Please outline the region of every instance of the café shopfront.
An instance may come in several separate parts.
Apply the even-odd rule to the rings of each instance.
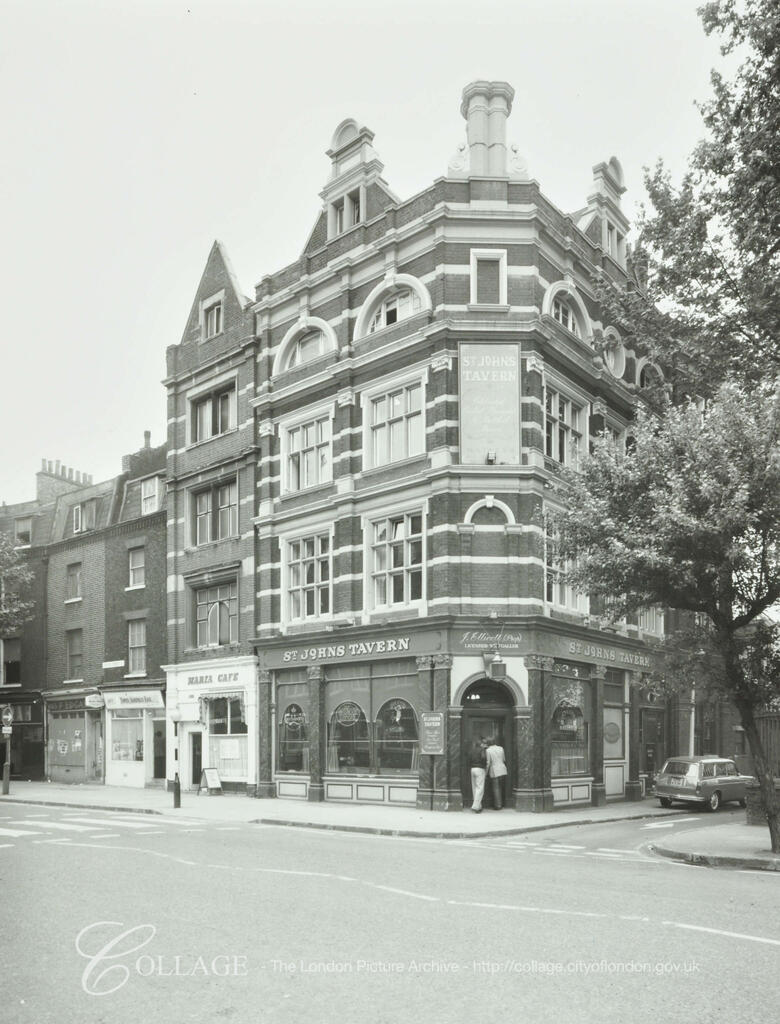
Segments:
[[[639,715],[632,707],[641,674],[650,670],[650,656],[640,643],[621,637],[591,642],[592,632],[540,619],[500,627],[443,623],[439,629],[391,626],[350,628],[293,643],[290,638],[257,641],[259,676],[259,755],[257,795],[340,802],[379,803],[457,810],[471,803],[467,752],[475,739],[496,737],[505,749],[509,771],[504,798],[506,807],[542,811],[569,804],[600,804],[611,798],[634,799],[641,797],[636,731]]]

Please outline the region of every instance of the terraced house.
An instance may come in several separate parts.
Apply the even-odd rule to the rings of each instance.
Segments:
[[[594,165],[592,188],[581,210],[565,214],[550,203],[505,135],[514,93],[508,83],[478,81],[466,86],[461,102],[468,135],[443,176],[410,200],[397,197],[386,183],[370,130],[349,119],[337,126],[328,151],[332,169],[309,237],[297,262],[260,280],[252,302],[243,297],[219,244],[211,252],[181,344],[169,351],[169,777],[175,764],[185,785],[197,785],[202,766],[218,767],[223,778],[255,795],[406,804],[456,810],[469,798],[468,749],[476,738],[498,736],[507,753],[506,806],[531,810],[641,796],[647,771],[664,756],[666,722],[643,683],[662,624],[661,614],[615,625],[568,586],[555,548],[561,465],[576,465],[596,434],[607,431],[622,445],[649,366],[602,317],[593,294],[595,270],[637,287],[627,254],[623,172],[615,157]]]

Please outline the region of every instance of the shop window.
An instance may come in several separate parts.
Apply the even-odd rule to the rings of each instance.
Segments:
[[[410,288],[393,294],[380,303],[369,322],[367,333],[371,334],[415,315],[422,309],[420,296]]]
[[[209,747],[210,759],[223,779],[245,779],[247,775],[248,729],[245,717],[243,696],[225,696],[211,699],[209,703],[208,725],[209,729]]]
[[[142,762],[144,758],[144,718],[142,710],[127,710],[111,711],[112,721],[111,761],[133,761]]]
[[[290,622],[317,618],[329,615],[331,608],[331,551],[329,534],[322,534],[290,541],[287,545],[288,556],[287,563],[287,610]]]
[[[66,646],[67,676],[68,680],[76,680],[82,678],[82,651],[83,635],[81,629],[66,631]]]
[[[2,673],[0,680],[0,685],[17,685],[21,683],[21,642],[19,638],[0,639],[0,649],[2,653]]]
[[[424,418],[422,404],[422,384],[416,383],[376,396],[370,399],[371,465],[376,467],[422,454],[425,450]]]
[[[545,408],[545,453],[548,458],[576,469],[579,465],[583,434],[583,409],[560,392],[548,387],[546,391]]]
[[[146,621],[142,619],[128,621],[128,673],[133,674],[145,674],[147,665],[146,660]]]
[[[195,607],[195,641],[198,647],[208,647],[221,646],[238,642],[238,593],[237,582],[233,580],[211,586],[198,588],[194,591]]]
[[[278,767],[280,771],[286,771],[309,772],[309,757],[306,715],[304,710],[299,703],[289,703],[283,710],[279,718],[278,733]]]
[[[398,771],[417,770],[418,739],[417,724],[413,709],[405,700],[393,699],[384,704],[378,713],[375,724],[375,736],[377,767],[380,773]]]
[[[132,548],[128,552],[128,573],[129,587],[138,588],[145,586],[145,547]]]
[[[423,517],[421,512],[411,512],[384,518],[371,524],[372,535],[371,550],[372,602],[374,608],[407,605],[421,600],[423,596],[423,546],[422,527]]]
[[[551,776],[555,778],[586,774],[589,768],[588,745],[588,726],[581,708],[566,700],[561,700],[553,713],[551,743]]]
[[[191,443],[197,443],[226,433],[236,428],[236,389],[235,382],[214,391],[210,394],[191,400]]]
[[[215,484],[194,494],[192,509],[192,535],[196,545],[238,536],[238,501],[236,480]]]
[[[284,436],[286,476],[286,491],[292,492],[315,486],[332,480],[331,444],[331,426],[330,415],[325,415],[304,423],[299,423],[286,429]]]
[[[66,567],[66,601],[75,601],[82,598],[82,563],[74,563]]]
[[[28,518],[15,519],[14,528],[15,546],[20,547],[25,547],[30,546],[31,542],[32,524],[32,518]]]

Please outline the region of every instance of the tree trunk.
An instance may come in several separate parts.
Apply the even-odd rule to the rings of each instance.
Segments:
[[[769,763],[755,722],[753,705],[749,702],[737,700],[736,704],[753,759],[755,775],[758,781],[770,835],[772,853],[780,853],[780,811],[773,772]]]

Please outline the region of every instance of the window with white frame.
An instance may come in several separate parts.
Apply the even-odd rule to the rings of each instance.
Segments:
[[[423,517],[421,510],[384,517],[371,522],[371,567],[372,607],[404,606],[421,600],[423,596]]]
[[[658,636],[664,635],[664,615],[662,609],[654,606],[652,607],[642,608],[638,610],[638,625],[644,632]]]
[[[66,566],[66,601],[74,601],[82,598],[82,563],[74,563]]]
[[[285,369],[291,369],[317,359],[328,351],[328,345],[326,337],[322,330],[314,330],[303,334],[296,339],[290,350],[285,363]]]
[[[203,331],[205,339],[210,339],[221,333],[223,329],[223,308],[222,301],[218,300],[205,307],[203,311]]]
[[[199,396],[191,400],[191,442],[196,443],[226,433],[236,427],[236,386],[234,381],[206,395]]]
[[[507,305],[507,263],[506,250],[472,249],[470,253],[470,305]]]
[[[26,518],[15,519],[14,528],[15,546],[22,547],[30,546],[31,542],[32,524],[32,518],[26,516]]]
[[[331,213],[329,219],[329,236],[332,237],[345,231],[361,222],[362,217],[360,189],[356,189],[334,201],[331,205]]]
[[[564,299],[560,297],[555,297],[552,303],[552,314],[554,319],[570,332],[579,338],[580,330],[572,306]]]
[[[156,512],[158,508],[158,487],[159,481],[156,476],[141,481],[141,515],[147,515]]]
[[[146,619],[137,619],[128,621],[128,674],[146,674]]]
[[[332,605],[331,598],[332,558],[330,536],[327,532],[289,541],[286,546],[287,554],[287,613],[289,621],[299,621],[319,618],[330,614]]]
[[[425,453],[425,431],[422,401],[422,384],[418,381],[370,398],[370,455],[372,467],[380,466]]]
[[[368,325],[368,333],[370,334],[413,316],[421,310],[422,306],[420,298],[416,291],[409,289],[396,292],[384,299],[376,309]]]
[[[227,580],[218,584],[195,588],[194,593],[195,617],[195,641],[198,647],[222,646],[238,642],[238,588],[236,580]]]
[[[567,581],[568,564],[559,556],[559,532],[554,515],[549,512],[545,514],[544,525],[545,596],[545,601],[550,605],[577,612],[587,612],[587,599],[576,591]]]
[[[67,677],[70,681],[82,678],[83,654],[83,634],[81,629],[66,631],[66,664]]]
[[[141,546],[129,549],[128,554],[128,586],[141,588],[145,585],[145,548]]]
[[[95,529],[96,521],[96,503],[94,498],[73,507],[73,533],[79,533]]]
[[[331,426],[330,414],[325,414],[311,420],[286,427],[286,489],[291,492],[300,490],[328,482],[332,479]]]
[[[238,506],[237,483],[235,479],[216,483],[193,494],[192,517],[192,536],[195,544],[199,545],[236,536],[238,532]]]
[[[584,409],[554,388],[547,386],[545,404],[545,452],[546,456],[562,464],[575,468],[579,465],[582,443],[584,420]]]

